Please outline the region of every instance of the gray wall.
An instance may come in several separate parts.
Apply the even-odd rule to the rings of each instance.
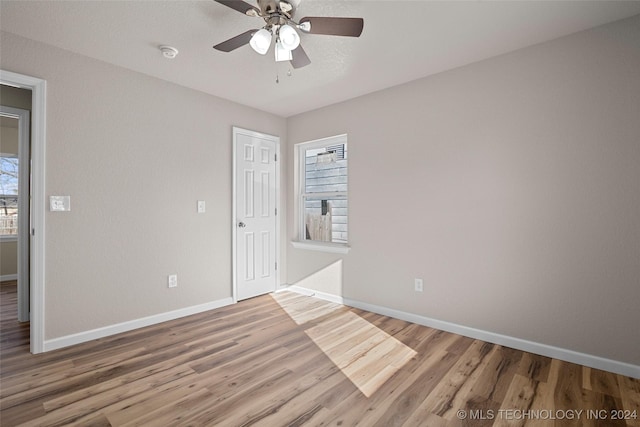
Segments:
[[[31,111],[32,104],[31,97],[32,95],[30,90],[12,87],[4,85],[0,85],[0,104],[2,105]],[[4,66],[4,56],[2,57],[3,61],[2,65]]]
[[[2,33],[2,69],[47,79],[46,195],[71,195],[71,212],[46,212],[46,254],[45,339],[50,339],[231,297],[231,237],[232,125],[281,136],[285,148],[285,119],[73,53],[6,33]],[[179,285],[174,289],[167,289],[167,276],[177,272]],[[206,200],[206,214],[196,214],[196,200]]]
[[[365,302],[488,331],[639,365],[640,269],[640,16],[638,16],[287,119],[289,144],[293,144],[348,132],[349,141],[349,254],[341,256],[288,248],[289,282]],[[413,278],[424,278],[425,292],[414,293]],[[292,219],[295,192],[289,181],[289,214]],[[297,233],[293,223],[289,224],[290,237]],[[295,168],[290,159],[290,175]]]

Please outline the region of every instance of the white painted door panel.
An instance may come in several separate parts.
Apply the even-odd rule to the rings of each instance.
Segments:
[[[275,291],[277,279],[276,274],[277,227],[276,212],[277,193],[276,170],[276,156],[277,142],[272,138],[261,137],[251,132],[245,132],[235,129],[236,210],[235,239],[236,243],[235,263],[236,299],[240,300]]]

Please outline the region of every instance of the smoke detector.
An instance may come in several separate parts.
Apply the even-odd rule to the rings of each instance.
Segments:
[[[178,52],[179,51],[175,48],[170,46],[162,45],[164,46],[159,46],[159,48],[165,58],[169,59],[173,59],[177,56]]]

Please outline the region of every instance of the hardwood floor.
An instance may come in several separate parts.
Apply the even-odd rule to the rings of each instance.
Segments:
[[[511,349],[288,292],[258,297],[227,307],[39,355],[30,355],[28,344],[28,327],[16,321],[15,284],[1,285],[0,425],[50,426],[69,425],[96,426],[303,426],[640,426],[640,380],[622,376]]]

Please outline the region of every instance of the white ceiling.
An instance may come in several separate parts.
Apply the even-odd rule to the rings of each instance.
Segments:
[[[0,29],[46,43],[285,117],[307,111],[542,42],[640,13],[640,1],[376,1],[301,0],[295,18],[307,16],[336,16],[363,17],[365,22],[361,38],[352,38],[302,34],[302,44],[313,63],[288,75],[289,63],[275,63],[272,51],[261,57],[247,45],[230,53],[215,51],[212,46],[249,29],[261,27],[262,19],[245,16],[212,0],[186,1],[23,1],[1,0]],[[157,47],[163,44],[174,46],[181,52],[175,60],[164,59]],[[276,74],[281,82],[276,84]]]

